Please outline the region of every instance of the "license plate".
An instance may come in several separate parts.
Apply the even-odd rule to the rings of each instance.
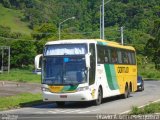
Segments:
[[[60,95],[60,98],[67,98],[67,95]]]

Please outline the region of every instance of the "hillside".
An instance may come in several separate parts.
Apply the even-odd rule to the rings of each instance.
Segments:
[[[1,5],[0,6],[0,25],[3,25],[0,30],[0,37],[9,37],[17,39],[22,38],[27,38],[22,35],[16,35],[13,33],[5,34],[9,32],[7,27],[5,31],[3,26],[9,26],[13,32],[27,33],[28,34],[33,31],[30,38],[26,40],[33,40],[33,39],[38,41],[36,44],[37,53],[42,53],[43,46],[46,41],[58,39],[58,33],[59,23],[63,23],[61,26],[61,39],[82,38],[99,38],[100,26],[100,5],[102,5],[102,0],[0,0]],[[120,42],[120,27],[124,26],[124,44],[134,46],[140,59],[137,60],[140,64],[144,63],[144,56],[149,58],[149,62],[154,62],[158,65],[160,70],[160,46],[160,29],[160,0],[112,0],[105,5],[105,39],[113,41]],[[74,16],[76,19],[65,21],[65,20]],[[1,39],[1,41],[4,41],[5,38]],[[23,21],[20,19],[23,18]],[[32,45],[35,47],[35,44]]]
[[[23,13],[19,10],[11,9],[3,7],[0,3],[0,25],[1,25],[5,26],[10,27],[12,32],[19,32],[25,34],[30,34],[31,30],[30,28],[29,30],[28,23],[26,22],[22,22],[21,19],[23,17]]]

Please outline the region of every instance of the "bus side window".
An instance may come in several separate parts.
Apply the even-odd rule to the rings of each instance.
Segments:
[[[90,63],[89,76],[89,85],[94,84],[95,80],[95,76],[96,64],[96,59],[95,55],[96,57],[95,52],[95,44],[93,43],[92,42],[89,46],[89,50],[91,54],[90,57]]]
[[[115,48],[112,48],[111,51],[111,57],[112,63],[117,63],[117,52]]]
[[[122,54],[121,49],[119,49],[117,50],[118,56],[118,63],[121,64],[122,64]]]
[[[105,56],[104,60],[105,58],[105,63],[109,63],[110,61],[110,52],[109,54],[110,51],[108,47],[106,47],[105,50]]]
[[[135,53],[133,52],[131,52],[132,62],[132,64],[136,64],[135,55]]]
[[[131,52],[128,52],[128,56],[129,64],[133,64],[132,61]]]
[[[97,59],[99,64],[104,64],[105,60],[105,55],[104,57],[105,53],[104,46],[97,45],[97,49],[98,57]]]
[[[123,62],[124,64],[128,64],[129,63],[128,58],[127,52],[125,51],[123,51]]]

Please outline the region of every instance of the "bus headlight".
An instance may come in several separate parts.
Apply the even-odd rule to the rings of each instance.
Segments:
[[[43,87],[41,87],[42,92],[43,91],[48,92],[50,91],[49,88]]]
[[[77,91],[84,91],[89,89],[89,87],[87,86],[83,87],[81,87],[77,88]]]

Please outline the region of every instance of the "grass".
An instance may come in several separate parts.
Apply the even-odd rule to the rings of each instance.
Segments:
[[[160,80],[160,71],[156,70],[154,66],[154,64],[147,64],[145,65],[139,65],[138,67],[138,71],[139,75],[140,75],[147,80],[148,79],[149,80],[153,80],[151,79],[156,80]]]
[[[31,33],[31,29],[28,28],[28,24],[24,22],[23,23],[20,19],[23,17],[23,13],[19,10],[16,10],[3,7],[0,3],[0,17],[1,15],[0,20],[0,25],[1,25],[5,26],[10,27],[12,32],[18,32],[26,34],[30,35],[29,34]]]
[[[37,94],[23,93],[24,94],[15,95],[17,96],[4,97],[0,98],[0,111],[5,110],[16,108],[25,107],[36,105],[42,103],[42,96],[41,94]]]
[[[131,115],[135,115],[144,114],[142,115],[147,114],[160,113],[160,102],[156,103],[152,103],[142,108],[134,107],[136,106],[133,107],[131,112],[130,113]]]
[[[4,80],[9,81],[13,81],[24,82],[37,83],[41,83],[41,75],[33,74],[32,71],[28,70],[16,69],[11,69],[10,73],[8,75],[8,72],[6,72],[2,73],[4,74],[0,73],[0,80],[3,81],[1,80],[6,81]]]

